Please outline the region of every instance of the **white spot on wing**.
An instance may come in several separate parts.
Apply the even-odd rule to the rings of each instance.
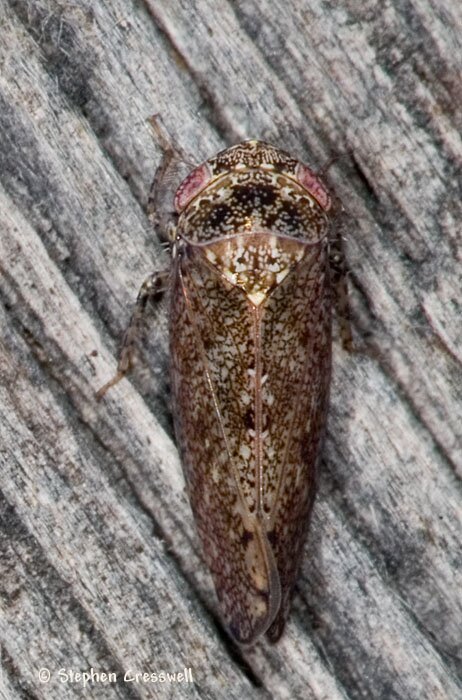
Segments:
[[[286,277],[289,271],[289,270],[287,267],[276,274],[276,280],[278,284]]]
[[[241,444],[239,451],[240,456],[245,460],[248,460],[250,456],[251,452],[249,447],[245,444]]]
[[[255,305],[253,306],[258,306],[263,302],[266,297],[266,293],[265,293],[261,291],[257,291],[253,293],[249,293],[248,296],[249,300]]]

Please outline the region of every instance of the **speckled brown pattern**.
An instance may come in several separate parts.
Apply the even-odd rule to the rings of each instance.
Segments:
[[[314,493],[316,466],[320,450],[328,399],[331,359],[331,307],[328,258],[329,196],[316,176],[284,152],[261,142],[249,141],[227,150],[196,169],[179,188],[176,201],[180,216],[173,238],[174,260],[170,292],[171,357],[175,426],[196,523],[227,625],[237,641],[249,644],[264,632],[275,642],[282,632],[301,557]],[[306,180],[315,184],[311,193],[295,180],[301,166]]]

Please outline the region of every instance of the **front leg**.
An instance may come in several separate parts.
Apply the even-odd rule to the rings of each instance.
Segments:
[[[195,168],[195,164],[191,164],[187,155],[173,142],[158,115],[153,115],[149,120],[157,141],[162,150],[162,159],[156,171],[148,199],[148,215],[160,240],[164,242],[173,242],[175,238],[176,226],[178,215],[172,208],[175,194],[179,182],[183,181],[185,174],[184,170],[186,166],[188,170]]]
[[[153,115],[149,120],[162,151],[162,159],[156,171],[148,199],[148,215],[160,240],[172,245],[176,237],[176,224],[178,216],[172,209],[178,176],[178,169],[186,160],[186,155],[173,144],[158,115]],[[136,348],[142,339],[144,314],[148,301],[158,302],[168,285],[169,271],[160,271],[152,274],[146,279],[141,288],[128,326],[124,335],[116,374],[103,386],[96,393],[97,400],[101,399],[109,389],[121,380],[133,367]]]
[[[160,271],[152,274],[145,280],[138,294],[134,309],[128,326],[125,332],[120,353],[116,374],[96,392],[96,397],[99,402],[109,389],[116,384],[132,369],[136,352],[136,348],[142,339],[143,333],[143,322],[145,310],[148,302],[158,302],[162,297],[167,286],[169,271]]]
[[[346,262],[343,247],[343,242],[341,232],[341,227],[336,227],[330,241],[329,253],[330,263],[331,283],[337,315],[341,340],[343,348],[348,351],[353,351],[353,342],[350,317],[350,309],[348,295],[347,272]]]

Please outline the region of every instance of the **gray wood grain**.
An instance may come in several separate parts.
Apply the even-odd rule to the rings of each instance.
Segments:
[[[0,698],[149,698],[154,697],[451,700],[462,698],[461,454],[462,412],[461,251],[462,5],[452,0],[392,0],[388,2],[255,1],[7,0],[1,6],[0,61],[0,302],[0,525]],[[174,139],[197,162],[243,137],[266,138],[319,168],[338,155],[327,176],[348,210],[347,239],[355,336],[361,351],[348,356],[336,345],[331,408],[320,489],[292,615],[282,640],[273,647],[263,641],[251,649],[235,649],[221,628],[216,600],[194,531],[168,410],[166,318],[158,311],[148,349],[149,372],[141,368],[96,404],[93,392],[114,372],[118,347],[139,285],[150,271],[166,266],[166,255],[153,236],[146,215],[147,193],[161,154],[146,119],[159,112]],[[124,672],[180,672],[191,667],[193,683],[123,682]],[[118,682],[64,682],[58,670],[85,671],[116,672]],[[50,682],[40,682],[39,670],[50,669]]]

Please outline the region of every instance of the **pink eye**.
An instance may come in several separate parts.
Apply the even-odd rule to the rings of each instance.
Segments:
[[[176,211],[180,213],[186,206],[211,180],[211,173],[207,163],[203,163],[203,164],[194,169],[183,181],[179,187],[176,193],[174,202]]]
[[[331,199],[327,190],[321,181],[313,171],[309,169],[306,165],[299,163],[296,168],[295,174],[298,181],[316,200],[323,209],[327,211],[331,206]]]

